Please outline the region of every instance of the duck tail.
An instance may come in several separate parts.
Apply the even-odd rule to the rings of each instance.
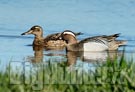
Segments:
[[[120,33],[115,34],[107,36],[103,36],[109,40],[112,40],[110,41],[117,39],[115,38],[119,37]]]
[[[111,36],[116,38],[119,37],[120,33],[115,34],[111,35]]]
[[[127,44],[127,41],[125,40],[120,40],[116,42],[118,43],[117,44],[120,46]]]

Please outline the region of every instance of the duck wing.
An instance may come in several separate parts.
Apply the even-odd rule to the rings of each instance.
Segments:
[[[118,36],[119,38],[120,33],[116,34],[110,35],[109,36],[105,35],[101,36],[108,41],[114,41]]]
[[[53,33],[55,34],[51,34],[45,37],[45,39],[46,41],[51,40],[61,40],[61,33]],[[76,36],[81,35],[84,33],[78,32],[78,33],[74,33]]]
[[[111,35],[108,36],[106,35],[96,36],[87,38],[79,42],[81,43],[94,42],[105,44],[107,44],[107,42],[109,42],[113,41],[118,37],[119,37],[120,34],[115,34]]]
[[[61,34],[62,33],[53,33],[55,34],[51,34],[45,37],[45,39],[46,41],[51,40],[59,40],[59,38]]]
[[[119,46],[126,44],[126,41],[119,41],[115,39],[120,36],[118,35],[120,34],[114,34],[112,35],[108,35],[110,36],[105,35],[99,36],[90,37],[80,41],[79,44],[79,46],[83,46],[84,43],[89,43],[93,42],[96,43],[100,45],[101,44],[103,46],[108,47],[109,50],[114,50],[118,49]]]
[[[95,37],[90,37],[80,41],[79,43],[82,44],[80,43],[85,43],[92,42],[99,43],[103,44],[108,45],[107,40],[104,36],[93,36]]]

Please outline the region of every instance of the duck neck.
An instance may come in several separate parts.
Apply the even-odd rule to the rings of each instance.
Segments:
[[[40,39],[38,40],[43,39],[43,35],[42,34],[40,35],[35,35],[35,39]]]
[[[77,43],[77,40],[74,36],[73,38],[68,40],[68,43],[69,45]]]
[[[36,35],[34,40],[33,45],[43,45],[44,44],[44,40],[43,36],[40,36]]]

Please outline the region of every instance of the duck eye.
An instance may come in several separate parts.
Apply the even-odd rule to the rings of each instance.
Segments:
[[[31,28],[31,30],[34,30],[34,28]]]

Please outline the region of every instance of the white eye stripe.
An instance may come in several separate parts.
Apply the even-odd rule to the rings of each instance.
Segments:
[[[38,28],[40,27],[36,27],[34,28]]]
[[[62,34],[68,34],[73,36],[76,37],[74,33],[70,32],[65,32]]]

